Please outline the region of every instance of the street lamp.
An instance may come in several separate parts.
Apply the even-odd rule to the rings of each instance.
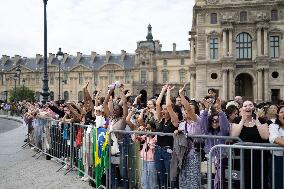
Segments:
[[[14,100],[16,100],[16,82],[18,78],[18,76],[16,72],[13,77],[14,81]]]
[[[47,24],[46,13],[46,9],[47,1],[49,0],[43,0],[44,6],[44,70],[43,83],[42,90],[43,92],[41,94],[43,98],[42,103],[45,104],[47,102],[49,94],[48,80],[47,67]]]
[[[63,79],[62,82],[62,99],[65,100],[66,100],[64,94],[63,86],[64,86],[66,82],[67,81]]]
[[[21,71],[20,67],[17,67],[16,72],[17,75],[19,80],[18,83],[20,86],[20,79]]]
[[[61,66],[61,62],[63,59],[64,55],[62,51],[61,52],[61,48],[59,48],[59,50],[56,55],[57,58],[59,62],[59,84],[58,82],[59,86],[58,100],[60,100],[60,84],[61,86],[60,78],[61,80],[60,75]]]

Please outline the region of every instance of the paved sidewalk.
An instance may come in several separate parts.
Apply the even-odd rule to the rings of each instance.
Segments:
[[[51,189],[52,188],[92,188],[88,183],[81,181],[76,172],[74,171],[64,176],[65,170],[57,172],[55,171],[60,168],[61,164],[57,164],[55,161],[49,160],[51,161],[45,160],[45,156],[43,156],[38,159],[36,159],[32,156],[35,152],[28,147],[24,149],[20,147],[24,144],[25,135],[27,131],[27,127],[22,125],[23,124],[19,123],[19,127],[4,133],[0,133],[0,188],[3,189],[9,188],[10,189],[14,189],[25,188],[29,189],[36,188],[36,189],[43,188]],[[0,115],[0,126],[3,121]],[[21,121],[21,118],[15,118],[19,121]]]

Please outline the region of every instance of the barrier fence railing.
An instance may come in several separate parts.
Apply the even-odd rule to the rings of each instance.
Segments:
[[[186,135],[188,141],[192,142],[192,146],[187,149],[188,154],[185,154],[184,162],[182,169],[178,170],[180,175],[176,180],[170,179],[172,170],[170,168],[173,162],[166,160],[165,154],[160,155],[161,149],[157,144],[153,144],[147,137],[162,136],[166,136],[172,138],[178,134],[154,132],[112,130],[109,135],[109,141],[112,141],[112,146],[109,150],[109,165],[108,178],[109,183],[107,184],[108,188],[115,188],[119,187],[129,188],[138,187],[146,183],[151,184],[151,188],[163,188],[161,187],[177,188],[178,182],[180,186],[184,181],[184,184],[188,184],[185,177],[193,174],[189,172],[195,172],[195,175],[190,179],[194,180],[198,188],[206,187],[207,181],[206,182],[207,176],[207,161],[204,149],[208,145],[212,145],[220,143],[243,142],[237,137],[206,135]],[[145,141],[145,142],[141,148],[143,152],[143,146],[151,147],[143,154],[139,154],[136,142],[137,137]],[[174,148],[167,148],[170,157],[174,155],[171,153],[176,153]],[[160,166],[161,164],[166,166],[164,171]],[[158,176],[156,181],[152,181],[156,174]],[[153,152],[157,154],[152,158]],[[149,158],[147,162],[145,162],[145,158]],[[116,140],[118,144],[114,144]],[[118,149],[114,149],[116,145]],[[188,168],[192,170],[184,170]],[[206,150],[209,152],[210,148]],[[164,180],[163,178],[168,178]]]
[[[220,157],[217,163],[221,167],[219,172],[213,176],[223,179],[223,183],[221,180],[222,185],[221,185],[216,188],[241,188],[239,189],[270,188],[272,189],[277,188],[284,188],[284,180],[283,176],[284,168],[284,148],[277,145],[266,143],[247,143],[241,142],[233,145],[229,145],[223,144],[216,145],[210,150],[209,155],[209,161],[213,161],[214,156],[213,155],[214,151],[220,151],[225,150],[229,152],[228,154],[227,165],[223,165]],[[212,180],[212,165],[208,163],[208,169],[207,182],[208,188],[213,188],[213,183],[209,181]],[[234,153],[240,153],[239,159],[235,158]],[[233,167],[234,163],[240,166]],[[224,181],[226,177],[228,179]]]
[[[266,188],[267,185],[272,188],[277,188],[278,184],[277,173],[279,161],[283,161],[283,155],[284,149],[275,145],[265,144],[245,143],[236,137],[208,135],[186,135],[187,144],[189,144],[185,150],[182,168],[173,170],[178,171],[179,177],[173,177],[172,172],[173,163],[170,159],[174,160],[174,153],[177,153],[176,149],[168,146],[160,147],[156,137],[163,140],[177,140],[177,134],[171,133],[164,133],[144,131],[130,131],[114,130],[110,132],[104,128],[97,128],[92,125],[70,124],[62,123],[55,119],[33,119],[33,129],[30,135],[29,145],[31,145],[38,150],[33,156],[39,156],[44,155],[54,158],[63,165],[56,171],[60,171],[63,167],[69,168],[65,174],[73,170],[78,171],[79,176],[85,177],[95,183],[97,188],[116,188],[119,186],[126,188],[138,188],[148,182],[154,183],[157,189],[160,186],[175,188],[178,184],[187,183],[185,176],[191,177],[200,188],[223,188],[248,188],[252,188],[258,183],[254,181],[256,177],[263,182],[259,183],[259,188]],[[271,159],[271,171],[271,177],[265,162]],[[258,175],[253,171],[259,161]],[[248,173],[253,182],[248,183],[246,177]],[[282,159],[279,160],[279,151],[281,151]],[[247,161],[254,162],[248,165]],[[280,188],[284,188],[283,183]],[[260,151],[258,154],[254,151]],[[282,172],[284,169],[282,163]],[[258,157],[257,161],[254,160]]]

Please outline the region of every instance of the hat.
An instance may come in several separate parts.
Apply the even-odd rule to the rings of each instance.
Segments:
[[[103,106],[101,105],[99,106],[95,106],[94,109],[98,111],[104,111]]]

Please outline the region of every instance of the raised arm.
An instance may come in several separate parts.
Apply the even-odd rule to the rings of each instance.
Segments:
[[[111,94],[114,90],[114,88],[110,90],[109,90],[107,95],[106,96],[104,101],[103,104],[104,111],[107,117],[109,117],[112,112],[110,111],[109,104]],[[112,102],[111,103],[112,105]]]
[[[191,108],[190,104],[185,98],[184,93],[184,89],[186,85],[186,83],[179,91],[179,95],[181,99],[181,103],[182,103],[185,109],[189,115],[190,117],[193,121],[197,121],[197,115],[196,115],[194,110]]]
[[[168,111],[171,118],[171,120],[172,124],[176,127],[178,127],[179,119],[178,121],[178,116],[174,111],[172,106],[171,95],[171,93],[170,95],[172,89],[174,89],[174,87],[172,87],[168,86],[167,90],[166,101],[166,106]]]
[[[132,129],[130,130],[134,130],[136,126],[136,125],[131,122],[131,118],[134,114],[135,113],[135,109],[133,106],[130,112],[129,112],[126,118],[126,121],[127,125]]]
[[[161,119],[161,102],[164,95],[167,89],[167,85],[164,85],[158,98],[156,102],[156,108],[157,118],[159,122]]]
[[[229,135],[230,129],[230,124],[228,119],[226,115],[222,110],[221,105],[221,99],[218,97],[215,104],[216,109],[219,115],[219,120],[220,130],[222,134],[222,135],[226,136]]]
[[[258,118],[258,114],[256,120],[256,125],[259,133],[262,139],[267,140],[269,137],[269,132],[268,125],[267,123],[261,124]]]
[[[125,121],[128,114],[127,100],[126,97],[124,93],[124,90],[121,86],[120,91],[120,95],[122,103],[123,113],[123,119],[125,119]]]
[[[242,117],[241,121],[237,124],[233,123],[232,126],[230,134],[230,136],[235,137],[239,137],[239,136],[244,125],[245,120],[244,111],[245,110],[241,109],[241,113]]]

